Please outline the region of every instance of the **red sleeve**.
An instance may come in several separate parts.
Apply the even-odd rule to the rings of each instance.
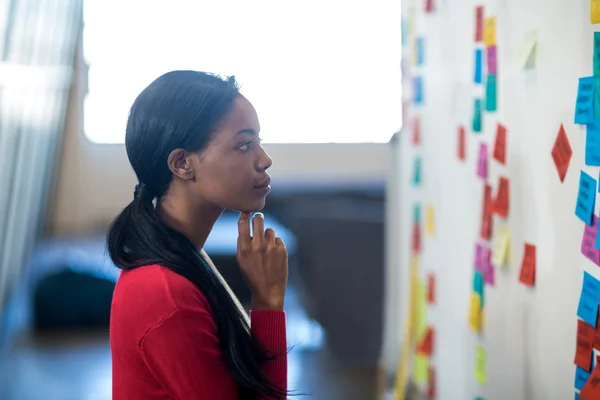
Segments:
[[[287,350],[286,327],[286,315],[284,311],[270,310],[252,310],[250,313],[252,334],[268,353],[279,355],[276,359],[263,366],[264,370],[282,389],[287,390]]]
[[[223,355],[220,349],[216,326],[210,313],[186,310],[175,310],[161,322],[145,334],[140,343],[140,347],[145,361],[155,378],[169,393],[175,399],[208,399],[221,400],[237,398],[237,386],[226,367]]]

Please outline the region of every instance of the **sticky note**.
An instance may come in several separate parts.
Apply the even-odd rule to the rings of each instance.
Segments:
[[[413,253],[417,254],[420,253],[421,247],[421,232],[420,223],[418,222],[413,223],[412,245],[412,249]]]
[[[421,220],[421,207],[419,203],[417,203],[413,205],[413,221],[416,222],[420,222]]]
[[[492,214],[492,189],[491,185],[487,184],[484,187],[483,202],[481,220],[481,228],[480,235],[481,239],[486,240],[490,240],[492,232],[493,225]]]
[[[600,0],[590,0],[590,20],[591,24],[596,24],[600,23]]]
[[[494,147],[494,151],[493,156],[499,163],[505,164],[506,158],[506,142],[507,130],[502,124],[498,123],[497,126]]]
[[[437,395],[437,386],[435,369],[434,368],[430,366],[429,371],[429,375],[428,388],[426,394],[427,398],[431,399],[435,399]]]
[[[524,251],[519,278],[520,282],[528,286],[533,286],[535,281],[536,269],[536,247],[533,245],[525,242],[524,247]]]
[[[481,346],[479,344],[476,348],[475,376],[475,379],[481,384],[485,384],[487,380],[486,359],[486,350]]]
[[[481,244],[477,243],[475,247],[475,269],[480,272],[483,271],[483,259],[482,261],[483,253],[483,247]]]
[[[590,371],[592,362],[593,352],[593,347],[592,345],[594,337],[594,328],[582,320],[578,319],[577,322],[576,345],[576,352],[574,360],[574,364],[586,371]]]
[[[484,18],[484,7],[482,6],[477,6],[475,9],[475,42],[480,42],[483,40]]]
[[[483,75],[482,71],[483,59],[483,50],[481,49],[475,49],[475,54],[474,83],[479,84],[483,83],[482,79]]]
[[[523,39],[518,51],[513,60],[513,64],[519,68],[531,69],[535,68],[535,59],[537,43],[537,30],[531,30],[526,32]]]
[[[433,354],[434,344],[435,332],[433,327],[429,326],[426,330],[417,347],[417,353],[429,357]]]
[[[426,212],[426,233],[429,235],[434,235],[435,233],[435,209],[433,205],[429,204],[427,207]]]
[[[417,40],[417,65],[423,65],[425,62],[425,47],[424,49],[425,44],[425,40],[423,37],[419,37],[415,40]]]
[[[600,368],[596,366],[591,374],[583,388],[580,392],[579,395],[580,398],[586,400],[592,400],[600,398]]]
[[[579,189],[576,204],[575,215],[588,225],[592,223],[592,217],[594,210],[597,184],[596,180],[589,175],[582,171],[581,170],[580,176]]]
[[[565,130],[563,125],[561,124],[560,128],[553,147],[551,154],[558,173],[561,182],[565,182],[564,181],[568,168],[572,155],[572,150]]]
[[[600,77],[594,77],[594,102],[593,100],[594,106],[594,115],[595,119],[600,119]]]
[[[472,291],[470,300],[469,319],[469,325],[472,330],[476,332],[480,332],[482,327],[482,319],[481,300],[478,294]]]
[[[488,251],[486,254],[487,261],[484,264],[485,271],[484,274],[485,283],[491,286],[495,286],[495,269],[492,264],[491,261],[491,251]]]
[[[427,314],[426,287],[423,282],[419,282],[417,288],[418,298],[417,311],[418,315],[417,317],[416,332],[416,336],[417,340],[421,340],[426,331],[427,327]]]
[[[594,32],[594,48],[593,55],[594,59],[593,60],[593,75],[597,77],[600,76],[600,32]]]
[[[420,118],[416,117],[415,117],[412,122],[413,122],[413,128],[412,143],[415,145],[419,145],[421,142],[421,129]]]
[[[595,81],[593,76],[591,77],[585,77],[579,78],[578,91],[576,101],[574,124],[587,124],[593,122],[595,117],[594,108],[594,95]]]
[[[495,75],[488,75],[486,81],[486,90],[485,105],[486,111],[492,112],[497,110],[497,80]]]
[[[495,241],[493,250],[492,255],[492,263],[494,266],[499,268],[503,266],[507,263],[510,252],[510,231],[508,225],[500,227]]]
[[[488,47],[496,45],[496,17],[489,17],[485,19],[484,32],[484,42],[486,47]]]
[[[421,157],[417,156],[415,159],[414,169],[413,174],[413,185],[418,187],[421,183],[421,168],[422,166]]]
[[[584,272],[582,287],[576,315],[592,327],[596,327],[597,321],[600,298],[600,282],[590,274],[588,272]],[[593,336],[590,342],[592,342]]]
[[[592,225],[585,224],[582,238],[581,249],[582,254],[595,263],[595,264],[600,266],[600,250],[596,247],[598,232],[598,217],[594,214],[592,220]]]
[[[484,306],[484,279],[482,273],[479,271],[475,271],[473,281],[473,291],[479,295],[480,299],[480,307],[483,308]]]
[[[488,170],[487,144],[482,142],[481,141],[480,145],[478,161],[477,168],[477,175],[481,178],[485,180],[487,178]]]
[[[413,79],[413,102],[416,104],[422,104],[424,100],[423,95],[423,80],[421,76],[415,76]]]
[[[498,215],[505,218],[508,216],[509,204],[509,182],[508,178],[501,176],[498,180],[498,189],[496,197],[493,203],[493,212]]]
[[[600,121],[594,121],[586,125],[586,133],[585,156],[585,164],[592,166],[600,166]]]
[[[576,367],[575,379],[575,383],[574,385],[576,389],[580,390],[582,389],[589,378],[591,373],[590,372],[578,367]]]
[[[466,160],[466,131],[465,127],[461,125],[458,129],[458,147],[457,151],[458,155],[458,159],[462,161]]]
[[[428,285],[427,300],[429,304],[433,304],[435,303],[436,283],[435,275],[431,272],[428,276]]]
[[[414,379],[417,384],[424,384],[427,382],[429,370],[429,361],[427,357],[417,354],[415,355],[414,374]]]
[[[497,75],[497,47],[495,46],[491,46],[486,49],[487,70],[487,74],[490,75]]]
[[[474,111],[473,115],[472,128],[473,132],[482,132],[482,99],[476,98],[474,101]]]

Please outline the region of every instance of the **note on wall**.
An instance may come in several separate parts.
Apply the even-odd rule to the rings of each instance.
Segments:
[[[412,143],[415,145],[419,145],[421,142],[421,129],[420,118],[416,116],[413,120]]]
[[[492,255],[492,263],[494,266],[499,268],[507,264],[509,258],[510,252],[510,247],[511,237],[509,227],[505,225],[500,227],[496,238],[494,244]]]
[[[510,196],[509,189],[509,182],[508,178],[500,176],[498,182],[498,189],[496,197],[494,201],[494,205],[493,209],[495,214],[505,218],[508,216],[509,208],[509,200]]]
[[[495,283],[495,269],[491,261],[491,249],[485,247],[482,255],[484,268],[484,277],[485,283],[493,287]]]
[[[581,390],[584,386],[590,376],[590,372],[578,367],[576,367],[575,380],[574,385],[575,389]]]
[[[418,222],[414,222],[413,224],[412,241],[412,249],[413,253],[417,254],[420,253],[421,247],[421,232],[420,223]]]
[[[474,83],[479,84],[483,83],[483,74],[482,70],[483,66],[483,50],[481,49],[476,49],[475,52],[475,56],[474,77]]]
[[[469,325],[472,330],[479,333],[482,329],[482,317],[481,300],[478,294],[472,291],[471,295],[469,313]]]
[[[561,124],[560,128],[551,153],[553,160],[559,175],[560,181],[563,183],[567,172],[572,155],[572,150],[565,130],[563,125]]]
[[[487,184],[484,187],[483,202],[482,209],[480,238],[486,240],[490,240],[492,232],[493,225],[492,212],[493,199],[492,198],[492,189],[491,185]]]
[[[497,75],[497,47],[495,46],[491,46],[486,49],[487,70],[487,74],[492,75]]]
[[[592,223],[592,214],[593,216],[595,202],[597,185],[596,180],[586,173],[581,171],[580,175],[579,188],[576,205],[575,215],[588,225]]]
[[[600,299],[600,282],[590,274],[588,272],[584,272],[583,280],[579,303],[577,310],[577,316],[580,318],[592,327],[595,328],[597,323],[598,311]],[[591,342],[593,339],[593,335],[592,337]]]
[[[481,345],[477,345],[476,350],[475,376],[476,380],[481,384],[485,384],[487,381],[486,358],[486,351]]]
[[[600,23],[600,0],[590,0],[590,20],[591,24],[596,24]]]
[[[419,203],[415,203],[413,206],[413,221],[416,222],[420,222],[421,220],[421,207]]]
[[[594,32],[593,57],[593,75],[596,76],[600,76],[600,32]]]
[[[436,281],[435,276],[433,273],[429,273],[428,278],[428,287],[427,300],[429,304],[434,304],[436,296],[435,297],[436,289]]]
[[[593,100],[594,106],[594,115],[595,119],[600,119],[600,77],[594,77],[594,102]]]
[[[496,18],[492,16],[485,19],[484,34],[484,38],[485,46],[488,47],[496,45]]]
[[[429,379],[427,393],[427,398],[431,399],[435,399],[437,395],[437,386],[435,369],[434,368],[430,366],[429,371]]]
[[[600,398],[600,369],[597,365],[593,371],[583,388],[580,392],[579,395],[580,398],[586,400],[594,400]]]
[[[582,320],[578,319],[577,322],[576,345],[576,351],[574,361],[575,365],[587,371],[591,369],[592,358],[593,354],[592,346],[594,334],[594,329]]]
[[[598,217],[594,214],[592,220],[592,225],[585,224],[582,238],[581,249],[582,254],[584,255],[596,264],[600,266],[600,251],[597,246],[598,226]]]
[[[475,9],[475,42],[480,42],[483,40],[484,18],[484,7],[482,6],[477,6]]]
[[[482,103],[482,99],[478,98],[477,97],[474,101],[474,108],[472,124],[472,128],[473,132],[482,132],[482,107],[483,109]]]
[[[482,272],[483,270],[483,259],[482,261],[483,253],[483,247],[480,243],[476,243],[475,250],[475,269],[478,271]]]
[[[424,384],[427,382],[429,369],[429,359],[425,356],[417,354],[415,357],[414,372],[414,376],[416,383],[420,384]]]
[[[528,286],[533,286],[535,282],[536,268],[536,249],[534,245],[525,242],[524,251],[519,278],[520,282]]]
[[[477,168],[477,175],[481,178],[485,180],[487,178],[488,170],[488,163],[487,144],[481,141],[480,145],[478,161]]]
[[[417,348],[417,352],[422,355],[429,357],[432,355],[434,348],[434,344],[435,332],[432,326],[428,326],[423,336],[418,344]]]
[[[480,304],[481,308],[485,307],[484,286],[484,281],[483,274],[479,271],[475,271],[473,279],[473,291],[479,295],[480,299]]]
[[[423,85],[423,78],[420,76],[415,76],[413,79],[413,102],[416,104],[421,104],[424,102]]]
[[[502,124],[498,123],[496,131],[496,135],[495,140],[493,157],[500,163],[505,164],[506,158],[506,140],[507,130]]]
[[[488,75],[486,81],[486,88],[485,107],[487,112],[492,112],[497,110],[497,80],[495,75]]]
[[[594,77],[583,77],[579,78],[578,91],[576,102],[574,122],[576,124],[587,124],[593,122],[595,117],[594,112],[594,88],[595,84]]]
[[[421,183],[421,171],[422,165],[421,157],[417,156],[415,159],[414,169],[413,174],[413,185],[418,187]]]
[[[466,158],[466,131],[465,127],[461,125],[458,129],[458,146],[457,151],[459,160],[464,161]]]
[[[600,166],[600,121],[596,120],[586,125],[586,133],[585,156],[585,164],[592,166]]]
[[[434,205],[430,204],[427,206],[426,213],[426,233],[429,235],[434,235],[435,233],[435,210]]]

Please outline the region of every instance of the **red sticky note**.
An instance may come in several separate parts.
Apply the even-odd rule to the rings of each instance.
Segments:
[[[413,226],[412,245],[412,249],[414,253],[419,253],[421,249],[421,233],[420,226],[418,221],[415,221]]]
[[[429,304],[431,304],[435,303],[435,275],[431,272],[428,276],[428,286],[427,299]]]
[[[458,130],[458,158],[463,161],[466,160],[466,131],[465,126],[461,125]]]
[[[595,400],[600,399],[600,367],[596,366],[585,384],[579,394],[579,398],[585,400]]]
[[[484,12],[484,7],[482,6],[477,6],[475,9],[475,42],[479,42],[483,41],[483,34]]]
[[[427,396],[428,399],[435,399],[436,397],[437,388],[436,377],[435,369],[434,368],[430,366],[429,369],[428,385]]]
[[[493,203],[493,212],[500,216],[504,217],[508,217],[509,203],[509,180],[505,177],[500,177],[498,184],[498,190],[497,195]]]
[[[572,155],[572,150],[567,136],[563,125],[561,123],[560,129],[556,138],[551,154],[553,159],[561,181],[563,183],[567,172]]]
[[[490,184],[486,184],[484,188],[482,215],[480,237],[484,240],[490,240],[492,232],[493,227],[492,222],[492,189]]]
[[[497,126],[493,157],[498,161],[503,164],[505,164],[506,152],[506,136],[507,130],[503,125],[499,124]]]
[[[577,366],[587,371],[590,371],[591,367],[593,352],[593,344],[595,336],[595,329],[590,325],[578,318],[577,325],[576,352],[574,362]]]
[[[425,0],[425,12],[429,13],[433,12],[434,8],[434,1],[432,0]]]
[[[521,265],[520,276],[520,282],[528,286],[533,286],[535,281],[536,265],[536,249],[534,245],[525,242],[525,248],[523,257]]]
[[[429,357],[433,354],[434,343],[434,339],[435,333],[433,327],[429,326],[424,334],[423,334],[421,342],[417,345],[417,352],[422,355]]]
[[[413,122],[412,143],[415,145],[419,145],[421,141],[421,137],[420,120],[419,118],[415,118]]]

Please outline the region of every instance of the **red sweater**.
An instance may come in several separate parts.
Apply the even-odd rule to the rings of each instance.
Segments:
[[[213,311],[205,297],[191,282],[168,269],[158,265],[149,265],[121,273],[116,285],[112,304],[110,328],[110,340],[113,363],[113,400],[191,399],[222,400],[238,400],[237,383],[226,368],[224,357],[220,347]],[[264,366],[264,370],[282,387],[287,387],[287,371],[285,313],[281,311],[251,311],[251,332],[268,352],[276,352],[283,356]]]

